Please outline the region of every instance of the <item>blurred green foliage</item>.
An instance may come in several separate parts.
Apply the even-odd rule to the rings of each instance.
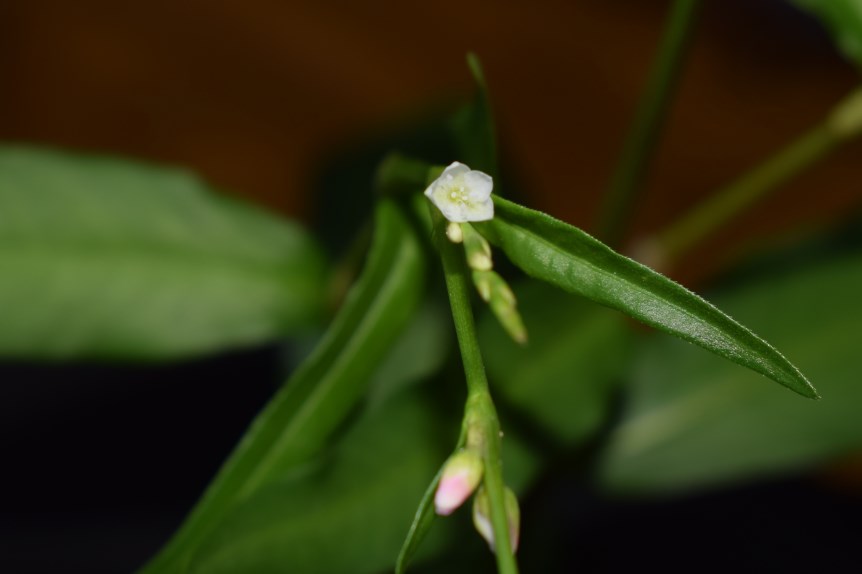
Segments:
[[[76,155],[36,148],[0,146],[0,307],[4,310],[0,330],[0,356],[34,359],[89,358],[134,359],[168,359],[213,352],[227,348],[257,344],[316,325],[323,316],[326,271],[324,260],[315,241],[298,226],[246,204],[215,194],[191,173],[105,157]]]
[[[857,254],[813,263],[777,275],[741,283],[712,297],[717,304],[745,319],[797,360],[818,383],[824,399],[812,405],[774,391],[756,376],[671,339],[656,337],[645,340],[628,378],[627,404],[621,421],[611,434],[600,467],[601,481],[614,490],[641,494],[676,493],[801,470],[848,454],[862,446],[862,426],[859,422],[862,388],[859,382],[858,342],[862,336],[862,309],[857,301],[862,288],[862,257]]]

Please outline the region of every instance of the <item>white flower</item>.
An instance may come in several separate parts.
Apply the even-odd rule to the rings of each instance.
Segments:
[[[493,189],[493,180],[489,175],[476,170],[472,170],[467,166],[458,162],[454,162],[446,168],[440,176],[426,188],[425,194],[449,221],[459,223],[475,221],[484,221],[492,219],[494,215],[493,201],[490,196]]]

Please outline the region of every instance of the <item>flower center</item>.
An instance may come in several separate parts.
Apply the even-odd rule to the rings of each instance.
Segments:
[[[457,203],[460,205],[467,203],[469,203],[469,197],[465,189],[465,186],[462,185],[457,187],[451,187],[450,190],[449,196],[452,201]]]

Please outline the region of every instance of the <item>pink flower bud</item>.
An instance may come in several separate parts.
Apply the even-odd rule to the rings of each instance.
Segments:
[[[443,472],[435,496],[435,505],[437,514],[445,516],[450,514],[462,504],[476,489],[482,478],[484,466],[481,458],[477,452],[468,449],[460,451],[452,455],[445,464]]]

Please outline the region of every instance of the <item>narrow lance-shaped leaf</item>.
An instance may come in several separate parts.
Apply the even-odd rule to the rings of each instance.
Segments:
[[[144,571],[153,573],[184,572],[197,546],[225,515],[269,481],[308,460],[323,447],[365,393],[375,371],[408,322],[418,303],[424,284],[424,261],[422,249],[408,222],[393,203],[384,200],[377,208],[375,221],[376,229],[373,245],[364,271],[326,335],[312,355],[270,402],[254,422],[237,448],[172,541]]]
[[[512,261],[530,275],[620,311],[649,325],[693,343],[766,376],[806,397],[817,398],[817,393],[801,372],[768,343],[698,296],[671,280],[640,264],[617,253],[583,231],[542,213],[518,205],[500,198],[495,198],[495,217],[491,221],[475,225],[490,241],[501,248]]]
[[[476,85],[477,91],[472,102],[458,110],[450,122],[457,148],[459,160],[475,169],[482,171],[496,178],[498,176],[497,167],[495,128],[486,84],[481,64],[477,55],[473,53],[468,53],[467,62]]]
[[[213,193],[197,176],[175,168],[162,168],[113,158],[68,154],[35,148],[0,146],[0,278],[0,355],[36,359],[97,358],[124,359],[156,359],[175,358],[273,339],[319,320],[323,301],[324,263],[318,246],[296,225],[239,202]]]

